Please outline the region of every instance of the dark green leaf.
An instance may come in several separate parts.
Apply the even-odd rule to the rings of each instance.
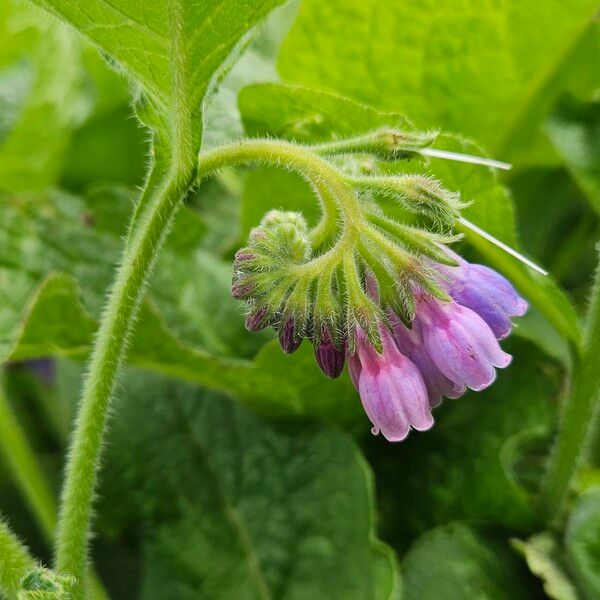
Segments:
[[[236,404],[172,381],[127,373],[115,411],[118,416],[113,425],[105,474],[111,485],[105,488],[106,519],[119,520],[130,514],[144,521],[146,536],[142,598],[263,599],[273,598],[300,599],[316,598],[378,600],[397,598],[398,576],[391,551],[375,538],[372,480],[368,467],[351,439],[335,429],[318,425],[288,426],[268,422]],[[125,506],[117,499],[128,498]],[[129,424],[137,424],[134,432]]]
[[[534,597],[534,589],[523,568],[506,544],[461,523],[453,523],[426,532],[415,543],[403,560],[403,600],[505,600],[509,598],[516,600],[530,600]]]

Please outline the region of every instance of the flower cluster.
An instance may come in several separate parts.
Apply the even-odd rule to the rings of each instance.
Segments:
[[[501,349],[498,341],[510,334],[513,317],[523,315],[528,306],[504,277],[482,265],[470,264],[447,247],[461,236],[449,235],[464,206],[458,194],[446,190],[438,181],[426,175],[391,175],[375,171],[363,176],[341,171],[318,155],[279,143],[277,147],[311,183],[323,207],[323,220],[310,230],[300,213],[273,210],[250,233],[248,245],[235,254],[232,296],[247,303],[246,327],[253,332],[271,326],[276,329],[283,352],[294,353],[306,337],[313,343],[316,362],[325,374],[334,379],[342,373],[347,359],[351,378],[375,431],[391,441],[402,441],[412,428],[425,431],[433,425],[432,410],[445,398],[458,398],[468,389],[483,390],[495,380],[497,368],[506,367],[512,358]],[[383,144],[406,140],[401,136],[382,131],[352,140],[328,143],[309,151],[336,154],[364,149],[377,158]],[[392,218],[379,208],[378,198],[390,198],[406,213],[412,213],[410,225]],[[428,143],[412,136],[411,145]],[[410,144],[400,154],[415,153]],[[387,157],[396,160],[395,150]]]
[[[357,334],[357,351],[349,359],[350,375],[376,433],[381,432],[389,441],[401,441],[408,435],[411,427],[420,431],[430,428],[433,424],[432,409],[440,404],[443,397],[457,399],[468,389],[480,391],[492,384],[496,376],[496,368],[503,368],[509,365],[512,357],[501,349],[498,341],[510,333],[512,317],[523,315],[527,309],[527,304],[504,277],[482,265],[470,264],[455,254],[459,266],[454,268],[440,266],[444,285],[450,297],[448,301],[439,300],[421,291],[417,292],[417,306],[415,316],[409,328],[393,311],[387,315],[391,331],[384,326],[380,328],[383,350],[378,353],[370,341],[360,330]]]

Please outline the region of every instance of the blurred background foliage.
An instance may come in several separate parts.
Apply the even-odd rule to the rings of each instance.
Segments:
[[[268,208],[302,209],[309,221],[318,215],[309,188],[293,174],[263,167],[223,173],[199,188],[179,215],[146,301],[119,389],[104,463],[94,553],[100,574],[113,598],[404,598],[408,600],[538,598],[568,600],[600,597],[600,448],[593,448],[572,497],[565,525],[544,533],[532,504],[558,417],[571,343],[576,343],[595,265],[600,213],[600,25],[596,0],[527,0],[487,1],[305,0],[273,13],[205,103],[205,148],[244,135],[273,135],[312,142],[408,119],[420,127],[444,130],[438,146],[487,154],[515,165],[506,175],[452,163],[404,164],[398,168],[431,172],[472,202],[468,217],[549,269],[554,281],[538,279],[476,241],[462,248],[469,257],[490,263],[512,277],[534,306],[507,345],[516,358],[489,391],[446,403],[437,412],[435,429],[394,446],[372,437],[347,375],[334,382],[321,377],[306,343],[294,357],[282,355],[270,332],[250,336],[229,293],[231,255]],[[48,558],[55,498],[82,371],[139,186],[143,183],[149,147],[147,134],[132,115],[132,86],[118,70],[61,24],[19,3],[0,0],[0,360],[4,363],[1,402],[0,510],[37,555]],[[23,435],[34,450],[31,489],[15,473]]]

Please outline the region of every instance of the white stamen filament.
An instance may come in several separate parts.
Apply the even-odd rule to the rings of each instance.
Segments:
[[[458,162],[462,162],[505,170],[510,170],[513,166],[509,163],[504,162],[482,157],[432,148],[427,147],[418,150],[418,153],[425,156],[450,160]]]
[[[492,243],[534,270],[547,277],[548,272],[514,249],[499,240],[476,225],[466,219],[461,217],[457,220],[464,226]]]

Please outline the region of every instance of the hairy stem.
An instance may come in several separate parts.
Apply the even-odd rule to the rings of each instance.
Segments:
[[[190,184],[190,178],[182,177],[177,168],[164,173],[156,187],[146,189],[144,197],[147,208],[138,219],[125,248],[121,265],[110,293],[94,346],[80,404],[67,466],[58,529],[56,552],[56,568],[58,572],[73,575],[77,580],[74,598],[84,598],[90,523],[100,455],[109,404],[116,380],[147,284],[158,254],[170,226],[173,216]],[[156,181],[153,176],[148,181]]]
[[[600,265],[597,269],[584,334],[581,354],[575,358],[571,388],[563,403],[560,426],[555,442],[546,476],[543,481],[538,500],[540,510],[548,522],[554,522],[561,517],[561,512],[569,492],[570,486],[592,437],[593,432],[598,433],[594,423],[600,398],[600,381],[598,377],[600,370],[600,303]]]
[[[10,529],[4,520],[0,520],[0,590],[3,596],[11,600],[17,600],[20,587],[20,583],[24,575],[36,567],[36,562],[27,549]]]

